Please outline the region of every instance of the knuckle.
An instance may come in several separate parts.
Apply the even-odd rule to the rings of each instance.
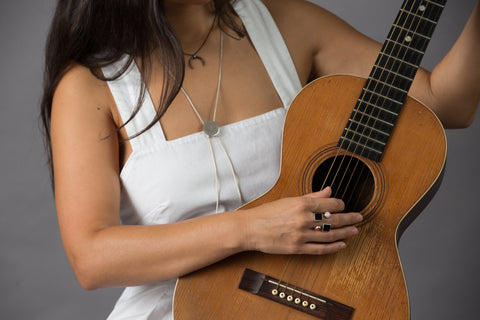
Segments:
[[[337,199],[337,204],[336,202],[337,210],[339,211],[343,211],[345,208],[345,204],[343,200],[339,199]]]
[[[296,246],[300,246],[304,242],[304,238],[301,234],[297,233],[293,233],[291,237],[291,243]]]
[[[291,243],[293,244],[290,244],[287,248],[287,253],[290,254],[299,254],[300,250],[301,252],[301,247],[297,244]]]
[[[333,242],[337,240],[335,233],[335,231],[332,231],[324,234],[325,242]]]
[[[288,224],[291,231],[299,230],[303,228],[304,226],[304,219],[299,215],[294,215],[294,216],[290,218],[290,220]]]
[[[308,203],[306,198],[304,197],[297,197],[299,198],[295,198],[295,201],[294,206],[297,210],[302,212],[307,210],[308,208]]]
[[[328,251],[326,246],[324,245],[320,246],[319,246],[317,250],[317,254],[320,255],[324,255],[330,252]]]

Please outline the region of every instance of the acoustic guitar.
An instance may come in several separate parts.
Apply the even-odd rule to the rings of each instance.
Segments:
[[[433,112],[419,102],[406,96],[446,0],[405,0],[368,79],[345,75],[327,76],[311,82],[298,94],[286,115],[282,149],[281,173],[276,183],[267,193],[242,208],[251,208],[280,198],[303,195],[331,185],[335,197],[343,199],[346,205],[345,212],[356,211],[363,213],[364,219],[358,226],[360,233],[348,241],[346,249],[334,254],[322,256],[300,255],[274,255],[255,252],[244,252],[181,278],[177,282],[174,299],[174,320],[224,320],[229,319],[252,320],[266,319],[299,320],[315,319],[336,320],[410,319],[408,295],[397,246],[401,234],[436,192],[441,180],[446,157],[446,137],[442,126]]]

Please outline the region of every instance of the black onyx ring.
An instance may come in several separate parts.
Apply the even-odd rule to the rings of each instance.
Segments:
[[[314,230],[317,231],[329,232],[331,229],[331,224],[322,224],[321,226],[319,225],[315,226]]]
[[[330,212],[326,212],[324,213],[314,213],[314,221],[319,222],[317,221],[322,221],[324,217],[325,218],[327,219],[331,217],[331,213]]]

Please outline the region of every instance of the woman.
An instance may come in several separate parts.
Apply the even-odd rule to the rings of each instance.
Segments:
[[[363,219],[359,213],[329,214],[344,211],[344,202],[331,196],[331,188],[301,197],[281,199],[240,213],[232,210],[268,190],[278,176],[281,130],[285,111],[297,92],[312,78],[333,73],[346,73],[367,77],[379,49],[379,44],[365,37],[328,12],[304,0],[241,0],[230,3],[226,0],[81,1],[59,0],[47,47],[46,81],[42,112],[47,134],[51,142],[56,203],[61,234],[67,255],[80,284],[88,290],[104,287],[128,286],[108,319],[170,319],[174,279],[241,251],[253,250],[282,254],[330,254],[346,248],[345,240],[359,232],[353,225]],[[480,73],[476,53],[480,48],[480,8],[478,4],[457,43],[432,73],[419,70],[409,93],[431,107],[447,128],[466,127],[473,121],[480,98]],[[324,212],[332,228],[330,232],[316,232],[315,213]]]

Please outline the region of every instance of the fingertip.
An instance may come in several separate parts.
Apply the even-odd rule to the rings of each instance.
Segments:
[[[311,195],[315,196],[324,197],[330,197],[332,192],[332,191],[331,187],[328,186],[323,189],[322,190],[311,193]]]
[[[320,191],[327,192],[331,193],[332,189],[330,186],[328,186],[326,187]]]

